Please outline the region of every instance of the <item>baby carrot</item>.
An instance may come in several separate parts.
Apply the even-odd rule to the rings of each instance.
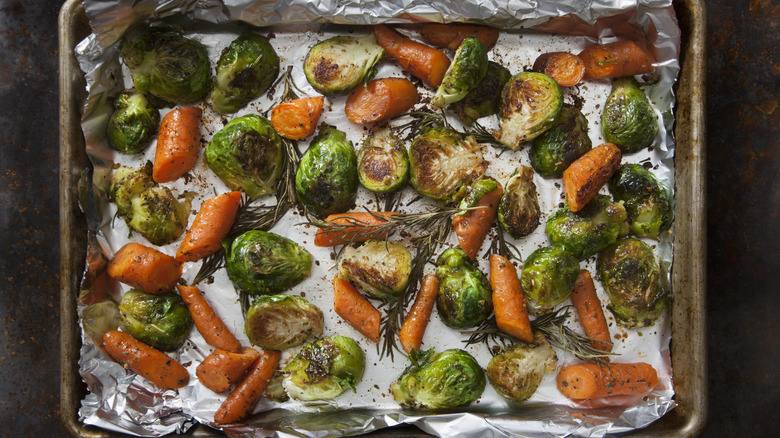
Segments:
[[[374,342],[379,342],[379,338],[381,315],[379,311],[348,281],[342,280],[334,275],[334,309],[336,313],[349,323],[354,328]]]
[[[496,44],[499,36],[499,30],[490,26],[471,24],[454,23],[450,24],[432,23],[421,25],[419,32],[421,37],[425,42],[438,47],[448,48],[455,51],[466,37],[470,36],[478,38],[488,51]]]
[[[618,147],[610,143],[605,143],[592,149],[575,161],[564,171],[563,178],[564,190],[567,202],[571,210],[575,212],[581,210],[598,192],[608,181],[619,165],[623,154]]]
[[[314,134],[319,120],[323,112],[324,106],[324,97],[319,96],[315,97],[307,97],[285,101],[275,107],[272,111],[270,120],[273,127],[278,134],[283,137],[294,140],[301,140]]]
[[[185,235],[176,255],[176,260],[183,262],[200,260],[219,251],[222,247],[221,242],[227,235],[234,221],[241,202],[241,192],[233,191],[206,200],[202,205],[191,226]]]
[[[372,123],[382,121],[404,113],[415,105],[419,100],[417,90],[412,82],[404,78],[384,78],[370,81],[366,86],[360,86],[351,92],[347,99],[345,106],[345,112],[349,120],[358,124]]]
[[[181,275],[182,271],[180,263],[173,258],[155,249],[137,243],[131,242],[122,247],[114,256],[109,263],[107,271],[112,278],[148,293],[161,294],[173,289]]]
[[[177,288],[191,315],[195,326],[206,342],[213,347],[232,352],[239,352],[242,348],[241,344],[228,328],[201,294],[199,288],[192,286],[183,286],[179,285]]]
[[[260,356],[260,352],[252,348],[244,348],[237,352],[226,351],[218,348],[204,359],[196,370],[196,375],[198,379],[204,386],[213,391],[218,393],[226,391],[234,384],[238,382],[247,370],[255,361]]]
[[[360,242],[371,239],[384,239],[387,235],[379,233],[378,227],[387,222],[381,218],[399,214],[396,212],[351,212],[330,215],[326,218],[326,222],[336,225],[343,226],[346,228],[335,231],[326,231],[322,229],[317,230],[314,240],[315,246],[322,247],[327,247],[344,244],[352,242]]]
[[[183,107],[172,110],[164,117],[159,131],[152,176],[155,182],[162,183],[174,181],[193,168],[197,160],[201,140],[200,127],[202,111],[199,107]]]
[[[461,215],[459,214],[454,215],[452,221],[454,230],[457,236],[460,246],[469,258],[474,260],[497,215],[498,207],[503,193],[503,189],[499,183],[495,189],[487,193],[476,203],[475,207],[484,207],[468,211]]]
[[[493,291],[492,298],[497,326],[500,330],[526,343],[533,343],[534,337],[525,303],[525,299],[516,270],[509,260],[497,254],[491,254],[489,259],[490,267],[490,281]]]
[[[608,44],[596,45],[587,48],[578,55],[585,64],[585,73],[584,80],[621,77],[649,73],[653,71],[652,60],[635,42],[624,40]]]
[[[396,61],[402,68],[413,76],[421,80],[429,86],[439,87],[450,64],[450,60],[442,51],[414,41],[400,34],[394,30],[384,25],[374,25],[374,31],[377,42],[384,50],[387,57]]]
[[[652,390],[658,383],[657,371],[650,365],[646,363],[614,363],[607,365],[601,365],[593,363],[584,363],[564,367],[557,376],[557,385],[560,392],[567,397],[573,399],[587,399],[614,395],[637,394],[643,394]]]
[[[428,274],[422,280],[420,289],[399,333],[400,342],[405,352],[409,353],[414,348],[420,348],[425,331],[428,324],[433,307],[436,301],[438,290],[438,278],[434,275]]]
[[[280,360],[281,353],[274,350],[264,350],[251,366],[248,372],[222,404],[215,414],[215,422],[221,424],[235,423],[247,417],[252,411],[262,395]]]
[[[164,353],[139,341],[127,333],[114,330],[106,332],[103,336],[103,349],[112,359],[135,372],[139,375],[151,381],[162,388],[173,389],[181,388],[187,385],[190,377],[187,371],[184,367]]]
[[[601,303],[596,294],[595,286],[589,271],[583,269],[580,272],[575,284],[574,289],[570,298],[578,314],[579,318],[587,336],[595,340],[591,341],[591,345],[597,349],[608,352],[612,350],[612,343],[606,319],[602,308]]]
[[[534,63],[533,67],[533,71],[545,74],[551,77],[562,87],[571,87],[578,84],[583,78],[585,74],[585,63],[576,55],[565,52],[548,52],[539,56]]]

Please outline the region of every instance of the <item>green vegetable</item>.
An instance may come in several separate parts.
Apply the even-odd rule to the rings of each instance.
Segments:
[[[550,312],[559,304],[568,298],[572,292],[579,272],[579,263],[575,256],[562,248],[550,247],[545,247],[536,250],[525,261],[520,278],[522,289],[528,299],[529,310],[532,315],[538,316]]]
[[[437,297],[437,310],[443,322],[448,326],[454,328],[465,328],[477,326],[485,320],[491,313],[493,309],[491,288],[484,276],[463,251],[459,248],[450,248],[441,254],[437,262],[436,275],[439,281],[439,287]]]
[[[338,263],[338,275],[340,279],[350,281],[371,296],[385,301],[394,300],[406,289],[412,265],[412,256],[407,248],[399,244],[375,240],[369,240],[358,248],[346,247]]]
[[[488,62],[487,51],[479,39],[468,35],[462,42],[456,51],[453,59],[434,97],[431,101],[432,105],[442,108],[461,100],[482,81],[486,74]]]
[[[351,338],[340,336],[322,338],[313,343],[307,343],[285,369],[284,388],[292,399],[303,400],[325,400],[337,397],[348,389],[355,391],[356,386],[362,378],[365,366],[364,354],[356,342]]]
[[[115,149],[123,153],[132,154],[142,152],[151,142],[158,130],[160,123],[160,117],[158,109],[152,105],[143,94],[131,90],[123,92],[113,103],[114,111],[109,119],[106,134],[110,145]]]
[[[172,292],[156,295],[146,293],[136,290],[126,292],[119,305],[119,314],[125,330],[135,338],[162,351],[172,351],[178,349],[184,342],[190,333],[193,323],[190,313],[180,296]]]
[[[632,77],[613,79],[611,93],[607,99],[602,116],[602,130],[605,141],[613,143],[625,153],[633,153],[652,145],[658,129],[654,111],[645,93],[640,89],[637,81]]]
[[[374,130],[364,142],[357,155],[358,178],[362,186],[371,191],[379,193],[385,193],[395,191],[401,188],[406,184],[409,173],[409,160],[407,151],[402,141],[396,137],[391,129],[385,126]]]
[[[657,237],[660,232],[668,230],[671,226],[673,216],[671,195],[658,181],[652,173],[639,164],[624,164],[617,168],[608,185],[609,189],[615,200],[623,203],[628,214],[631,232],[640,237]]]
[[[458,208],[465,209],[475,207],[484,196],[494,190],[498,187],[498,182],[491,177],[485,177],[475,182],[466,190],[466,194],[461,200]],[[459,215],[465,215],[467,212],[463,212]]]
[[[536,138],[530,151],[529,157],[534,170],[545,178],[558,178],[562,177],[564,170],[573,162],[592,148],[592,143],[588,134],[588,123],[586,118],[576,107],[565,105],[562,109],[557,123],[553,127]]]
[[[464,124],[471,125],[479,118],[498,113],[501,96],[501,92],[503,88],[512,76],[508,69],[493,61],[488,61],[487,67],[487,71],[483,79],[461,100],[453,104],[453,109],[455,113]]]
[[[498,210],[498,220],[505,231],[516,239],[527,235],[534,231],[539,224],[541,214],[535,185],[533,181],[533,171],[530,167],[520,165],[508,182],[500,202]]]
[[[555,80],[544,74],[532,72],[521,72],[511,78],[502,91],[499,118],[502,128],[494,134],[501,143],[514,150],[519,150],[524,142],[532,140],[551,128],[556,122],[563,104],[563,92]]]
[[[302,345],[308,339],[312,337],[318,337],[322,335],[324,324],[323,314],[320,309],[303,298],[295,296],[283,295],[262,295],[255,298],[246,315],[245,326],[244,330],[251,344],[265,349],[282,350]]]
[[[323,94],[329,96],[347,94],[362,83],[367,82],[376,74],[375,65],[384,54],[384,50],[376,42],[375,36],[371,34],[363,37],[341,36],[336,36],[316,44],[309,51],[304,61],[303,68],[307,79],[314,89]]]
[[[119,327],[121,322],[118,307],[114,301],[108,300],[92,304],[83,309],[81,315],[81,323],[85,333],[94,340],[101,342],[104,334],[109,331],[115,330]]]
[[[556,369],[557,356],[543,334],[536,332],[533,344],[518,343],[504,349],[497,355],[493,357],[487,367],[486,372],[488,379],[498,394],[515,403],[521,403],[528,399],[535,393],[542,381],[545,373],[554,373]]]

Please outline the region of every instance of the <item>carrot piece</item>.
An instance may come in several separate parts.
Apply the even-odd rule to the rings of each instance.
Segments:
[[[336,313],[349,323],[354,328],[374,342],[379,342],[379,338],[381,314],[349,281],[342,280],[334,275],[334,309]]]
[[[228,234],[238,211],[241,201],[241,192],[235,191],[216,196],[205,201],[196,215],[190,228],[187,232],[175,256],[176,260],[183,262],[197,261],[217,252],[222,248],[221,242]]]
[[[497,254],[491,254],[489,259],[490,267],[490,281],[493,291],[492,298],[497,326],[502,331],[526,343],[534,343],[534,336],[525,303],[525,299],[516,270],[509,260]]]
[[[439,47],[447,48],[455,51],[466,37],[470,36],[478,38],[488,51],[496,44],[499,36],[499,29],[484,25],[466,24],[455,23],[451,24],[430,23],[421,26],[419,30],[420,36],[426,43]]]
[[[157,250],[138,243],[131,242],[122,247],[109,262],[107,272],[112,278],[148,293],[161,294],[173,289],[182,273],[181,264],[173,258]]]
[[[400,342],[405,352],[410,353],[413,348],[420,348],[425,331],[428,324],[433,307],[436,301],[438,290],[438,278],[434,275],[428,274],[423,278],[420,289],[411,308],[402,325],[399,335]]]
[[[382,219],[399,213],[395,212],[377,212],[373,213],[365,212],[350,212],[352,213],[334,214],[330,215],[326,218],[326,222],[337,225],[347,226],[343,230],[335,231],[326,231],[322,229],[317,230],[314,240],[315,246],[322,247],[327,247],[344,244],[352,242],[360,242],[371,239],[384,239],[387,235],[379,233],[378,227],[387,221]]]
[[[450,60],[442,51],[412,40],[384,25],[374,25],[374,31],[377,42],[384,50],[387,57],[396,61],[402,68],[413,76],[421,80],[429,86],[439,87],[450,64]]]
[[[349,120],[359,124],[372,123],[388,119],[404,113],[418,103],[419,97],[416,87],[408,80],[404,78],[386,78],[372,80],[365,86],[360,86],[351,92],[346,101],[345,112]]]
[[[453,217],[452,221],[454,230],[457,236],[460,246],[469,258],[474,260],[497,215],[498,207],[503,193],[503,189],[500,184],[495,189],[487,193],[476,203],[475,207],[485,207],[468,211],[462,215],[458,214]]]
[[[272,111],[270,120],[273,127],[280,136],[294,140],[301,140],[314,134],[319,120],[324,110],[324,97],[319,96],[315,97],[307,97],[285,101],[275,107]]]
[[[204,360],[196,369],[196,375],[199,381],[207,388],[218,393],[226,391],[234,384],[238,382],[247,370],[260,356],[259,352],[253,348],[244,348],[237,352],[226,351],[218,348],[208,356]]]
[[[596,45],[587,48],[577,55],[584,61],[585,71],[584,80],[593,79],[612,78],[649,73],[653,71],[652,60],[634,41],[624,40],[608,44]]]
[[[587,336],[595,340],[591,341],[591,345],[597,349],[608,352],[612,350],[613,343],[612,343],[606,319],[602,308],[601,303],[596,294],[595,286],[589,271],[583,269],[580,272],[575,284],[574,289],[570,297],[573,304],[578,314],[579,318]]]
[[[585,74],[585,64],[578,56],[567,52],[548,52],[539,56],[534,63],[533,67],[533,71],[545,74],[553,78],[561,87],[571,87],[578,84],[583,78]]]
[[[183,286],[179,285],[177,288],[191,315],[195,326],[206,342],[210,345],[216,348],[236,353],[242,350],[241,344],[201,294],[199,288],[192,286]]]
[[[222,424],[235,423],[247,417],[252,411],[257,402],[261,397],[281,358],[281,352],[273,350],[264,350],[251,366],[245,377],[241,380],[215,413],[215,422]]]
[[[610,143],[605,143],[592,149],[575,161],[564,171],[563,178],[564,190],[569,208],[575,212],[581,210],[598,192],[608,181],[619,165],[623,154],[618,147]]]
[[[193,168],[197,160],[201,138],[200,129],[202,110],[197,107],[183,107],[172,110],[163,118],[158,136],[152,176],[155,182],[162,183],[174,181]]]
[[[587,399],[614,395],[637,394],[643,394],[652,390],[658,383],[657,371],[650,365],[646,363],[614,363],[607,365],[601,365],[593,363],[584,363],[564,367],[557,376],[557,385],[560,392],[567,397],[573,399]]]
[[[151,381],[162,388],[173,389],[181,388],[187,385],[190,375],[184,367],[164,353],[136,339],[130,335],[116,330],[105,332],[102,338],[103,344],[103,349],[112,359],[135,372],[139,375]]]

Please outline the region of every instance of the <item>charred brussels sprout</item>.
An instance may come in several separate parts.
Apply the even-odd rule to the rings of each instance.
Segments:
[[[545,373],[554,373],[556,369],[557,357],[554,351],[542,333],[536,333],[533,344],[519,343],[508,347],[492,358],[486,369],[487,378],[498,394],[515,403],[522,403],[535,393],[542,381]]]
[[[592,143],[588,134],[588,122],[584,115],[575,107],[566,105],[562,109],[557,123],[550,129],[535,139],[529,155],[531,163],[535,171],[546,178],[558,178],[562,176],[565,169],[573,162],[592,148]]]
[[[613,203],[608,195],[598,195],[581,210],[577,212],[572,212],[567,204],[558,209],[547,219],[546,231],[552,245],[564,248],[581,260],[597,253],[608,246],[616,242],[618,238],[628,234],[628,229],[626,209],[619,203]]]
[[[668,230],[672,222],[672,200],[670,195],[660,184],[652,173],[639,164],[626,164],[619,167],[608,184],[609,189],[616,201],[622,202],[628,214],[631,232],[640,237],[657,237],[660,232]]]
[[[469,36],[464,39],[458,48],[450,65],[434,97],[431,101],[432,105],[442,108],[461,100],[482,81],[487,71],[488,60],[486,49],[479,39]]]
[[[460,248],[451,248],[442,253],[437,262],[436,275],[439,281],[439,287],[437,297],[437,310],[443,322],[448,326],[454,328],[464,328],[473,327],[483,322],[491,313],[493,309],[491,289],[484,276]]]
[[[456,114],[464,124],[469,125],[473,124],[479,118],[498,113],[501,94],[503,88],[512,76],[508,69],[495,62],[489,61],[486,74],[476,87],[471,90],[463,99],[453,104],[453,109]]]
[[[162,351],[170,351],[178,349],[184,342],[190,332],[193,322],[189,311],[180,296],[171,292],[160,295],[154,295],[135,290],[131,290],[124,295],[119,305],[120,318],[126,331],[137,339]]]
[[[251,114],[234,119],[214,135],[204,151],[204,158],[208,165],[227,186],[233,190],[242,190],[251,197],[258,197],[274,192],[276,184],[282,172],[283,164],[282,141],[268,120],[261,116]]]
[[[346,247],[341,258],[338,263],[338,275],[340,279],[350,281],[358,287],[373,297],[387,301],[396,299],[406,288],[411,270],[412,257],[409,251],[403,245],[382,241],[372,240],[366,242],[358,248]]]
[[[318,216],[324,217],[331,214],[345,212],[353,206],[356,196],[358,183],[357,158],[351,141],[346,140],[346,134],[334,127],[324,123],[319,127],[319,132],[303,155],[297,170],[295,182],[298,200]]]
[[[265,349],[282,350],[302,345],[308,338],[322,336],[324,322],[322,310],[300,297],[284,295],[264,295],[256,297],[246,315],[245,326],[245,332],[251,343]]]
[[[637,81],[632,77],[625,77],[613,80],[611,93],[607,99],[602,116],[602,130],[605,141],[613,143],[619,147],[624,153],[631,153],[636,152],[651,145],[656,135],[658,129],[654,111],[645,93],[640,89]]]
[[[579,271],[579,263],[575,256],[562,248],[550,247],[544,247],[533,252],[525,261],[520,278],[522,289],[529,300],[529,312],[536,316],[551,312],[559,304],[569,297],[574,287]]]
[[[157,131],[160,123],[160,117],[158,109],[152,105],[143,94],[132,91],[126,91],[115,100],[113,105],[114,111],[109,119],[106,134],[111,146],[118,151],[129,154],[139,153],[147,147]]]
[[[502,128],[494,134],[501,143],[514,150],[519,150],[524,142],[532,140],[551,128],[555,124],[563,104],[563,92],[555,80],[545,74],[530,72],[523,72],[513,76],[502,90],[499,118]]]
[[[606,307],[615,315],[617,322],[626,327],[643,327],[653,324],[669,302],[670,298],[660,285],[660,268],[652,249],[646,244],[636,239],[630,238],[619,241],[604,250],[599,254],[597,265],[597,274],[609,297],[611,303]]]
[[[402,188],[407,182],[409,171],[409,161],[408,154],[402,141],[398,139],[389,127],[383,127],[377,129],[367,138],[357,154],[358,177],[362,186],[371,191],[381,193],[391,192]]]
[[[304,61],[303,69],[307,79],[314,89],[325,95],[340,95],[347,94],[361,83],[366,82],[376,74],[374,66],[384,54],[382,47],[377,44],[375,36],[371,34],[363,37],[337,36],[318,43],[310,49]]]
[[[478,399],[482,394],[486,384],[484,371],[470,354],[463,350],[457,349],[451,349],[437,354],[433,349],[425,351],[414,349],[409,356],[412,363],[390,387],[390,391],[396,401],[404,408],[433,410],[454,408],[469,405]]]
[[[527,235],[534,231],[539,224],[541,214],[535,185],[533,181],[533,170],[526,166],[520,166],[507,183],[505,190],[499,205],[498,214],[498,220],[504,230],[516,239]]]
[[[240,235],[231,241],[227,241],[223,243],[226,252],[225,259],[228,276],[238,288],[250,294],[272,294],[283,291],[298,284],[310,275],[312,258],[309,252],[293,241],[272,233],[256,230],[251,230]]]
[[[285,369],[284,388],[292,399],[308,401],[313,400],[325,400],[335,398],[350,388],[353,392],[362,378],[365,366],[364,354],[356,342],[351,338],[340,336],[322,338],[313,343],[307,343]]]

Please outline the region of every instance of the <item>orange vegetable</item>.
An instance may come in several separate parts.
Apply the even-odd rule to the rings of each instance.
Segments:
[[[216,348],[236,353],[242,350],[241,344],[228,328],[201,294],[199,288],[192,286],[183,286],[179,285],[177,288],[191,315],[195,326],[206,342],[210,345]]]
[[[462,215],[457,214],[452,218],[453,227],[458,239],[460,246],[469,258],[474,260],[497,215],[498,207],[503,193],[503,189],[499,183],[496,188],[486,194],[476,203],[475,207],[485,207],[468,211]]]
[[[632,41],[625,40],[612,43],[588,47],[578,55],[585,64],[585,73],[584,80],[593,79],[612,78],[649,73],[653,71],[652,60],[648,54]]]
[[[495,45],[499,36],[499,30],[490,26],[470,24],[462,24],[458,23],[450,24],[430,23],[421,26],[419,32],[421,37],[425,42],[438,47],[448,48],[452,50],[456,50],[467,36],[477,37],[488,51]]]
[[[257,402],[261,397],[281,358],[281,353],[274,350],[264,350],[251,366],[245,377],[241,380],[215,413],[215,422],[222,424],[235,423],[247,417],[252,411]]]
[[[658,383],[657,371],[650,365],[646,363],[614,363],[607,365],[601,365],[593,363],[585,363],[564,367],[557,376],[557,385],[560,392],[571,399],[587,399],[614,395],[637,394],[643,394],[652,390]]]
[[[579,318],[587,336],[596,340],[590,342],[594,348],[608,352],[612,350],[612,343],[606,319],[600,301],[597,296],[594,284],[590,273],[586,270],[581,270],[575,284],[574,289],[570,298],[578,314]]]
[[[314,134],[319,119],[323,112],[324,106],[324,97],[318,96],[316,97],[307,97],[285,101],[278,105],[272,111],[270,120],[273,127],[280,136],[294,140],[301,140]]]
[[[489,259],[490,265],[490,281],[493,291],[492,298],[497,326],[500,330],[526,343],[533,343],[534,337],[525,303],[525,299],[516,270],[509,260],[497,254],[491,254]]]
[[[139,375],[151,381],[162,388],[173,389],[181,388],[187,385],[190,377],[187,371],[184,367],[164,353],[146,344],[123,332],[114,330],[106,332],[103,336],[103,351],[107,352],[112,359],[135,372]]]
[[[252,348],[244,348],[237,352],[226,351],[218,348],[208,356],[204,360],[196,369],[196,375],[198,379],[204,386],[213,391],[218,393],[226,391],[234,384],[238,382],[248,369],[260,356],[260,352]]]
[[[539,56],[534,63],[533,67],[533,71],[545,74],[553,78],[561,87],[570,87],[578,84],[583,78],[585,74],[585,63],[576,55],[565,52],[549,52]]]
[[[241,192],[233,191],[208,199],[203,203],[190,228],[185,235],[175,258],[180,262],[197,261],[217,252],[222,248],[221,242],[227,235],[234,221],[241,202]]]
[[[399,333],[400,342],[405,352],[409,353],[414,348],[420,348],[425,331],[428,324],[433,307],[436,301],[438,289],[438,278],[434,275],[428,274],[422,280],[420,290],[403,324]]]
[[[345,112],[349,120],[358,124],[372,123],[388,119],[404,113],[415,105],[419,100],[417,90],[412,82],[404,78],[386,78],[372,80],[365,86],[360,86],[351,92],[346,101]]]
[[[439,87],[450,64],[450,60],[442,51],[414,41],[400,34],[394,30],[384,25],[374,25],[374,31],[377,42],[385,51],[385,55],[389,58],[396,61],[402,68],[413,76],[421,80],[429,86]]]
[[[374,342],[379,342],[379,338],[381,315],[379,311],[348,281],[342,280],[336,276],[333,281],[334,287],[334,309],[336,313],[349,323],[354,328]]]
[[[114,256],[109,263],[107,271],[112,278],[148,293],[161,294],[173,289],[181,275],[182,271],[180,263],[173,258],[157,250],[138,243],[131,242],[122,247]]]
[[[592,149],[571,164],[563,173],[564,190],[569,207],[575,212],[581,210],[598,192],[608,181],[620,163],[622,154],[618,147],[610,143],[605,143]]]
[[[174,181],[193,168],[197,160],[201,140],[200,127],[202,111],[199,107],[183,107],[172,110],[163,118],[158,136],[152,176],[155,182],[162,183]]]
[[[325,231],[322,229],[317,230],[314,240],[315,246],[322,247],[327,247],[349,243],[350,241],[355,242],[360,242],[371,239],[384,239],[387,234],[375,234],[371,233],[371,229],[376,230],[376,226],[381,225],[387,221],[380,219],[380,218],[398,214],[397,212],[378,212],[374,213],[364,212],[353,212],[349,213],[335,214],[330,215],[326,218],[326,222],[339,225],[344,225],[349,227],[339,231]],[[359,236],[355,235],[360,232]]]

